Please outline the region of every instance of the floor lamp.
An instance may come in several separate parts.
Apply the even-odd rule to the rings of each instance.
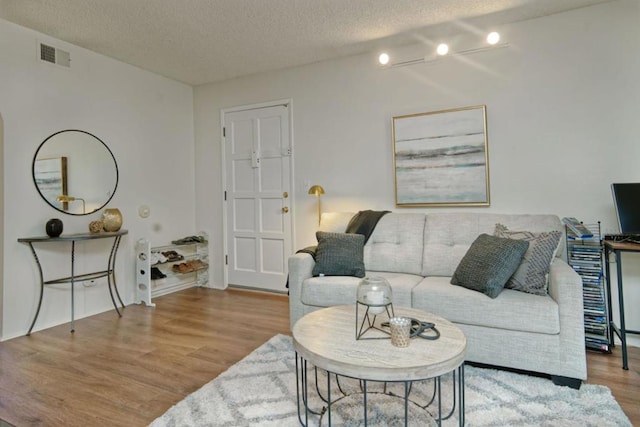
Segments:
[[[308,192],[309,195],[313,195],[317,196],[318,214],[318,225],[320,225],[321,215],[321,205],[320,196],[325,193],[325,192],[322,186],[318,185],[315,185],[311,186]]]

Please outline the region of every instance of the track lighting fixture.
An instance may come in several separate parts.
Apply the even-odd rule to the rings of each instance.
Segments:
[[[486,38],[486,43],[488,44],[479,47],[466,49],[463,50],[451,51],[449,45],[445,43],[438,44],[436,48],[436,52],[438,56],[451,56],[466,55],[481,52],[486,50],[507,47],[509,43],[499,43],[501,38],[498,32],[493,31],[488,34]],[[391,58],[389,54],[385,52],[380,54],[378,58],[379,63],[384,66],[396,67],[436,61],[439,60],[436,58],[428,58],[422,57],[394,63],[391,62]]]

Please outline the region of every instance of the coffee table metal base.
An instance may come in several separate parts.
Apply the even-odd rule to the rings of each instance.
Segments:
[[[385,383],[383,394],[401,399],[404,405],[404,425],[408,426],[410,405],[416,406],[427,412],[438,426],[442,426],[442,421],[451,418],[457,410],[459,426],[464,426],[465,422],[464,413],[465,406],[464,395],[464,362],[462,364],[446,375],[452,374],[452,398],[451,407],[447,414],[443,414],[442,395],[442,376],[420,380],[406,381],[373,381],[350,377],[345,377],[358,380],[360,384],[360,392],[362,396],[363,416],[364,426],[368,425],[368,415],[369,393],[367,387],[367,382]],[[332,426],[332,407],[338,401],[348,395],[354,395],[345,392],[340,384],[340,378],[345,376],[321,370],[326,373],[326,391],[323,396],[318,377],[318,368],[314,366],[308,366],[307,360],[296,352],[296,386],[298,417],[301,426],[309,426],[310,415],[320,417],[320,425],[324,417],[327,416],[326,425]],[[411,399],[411,393],[414,383],[424,382],[433,380],[433,390],[430,400],[425,404],[421,404]],[[317,395],[325,405],[317,410],[310,408],[309,393],[309,387],[314,388]],[[386,387],[387,383],[402,384],[404,389],[404,396],[388,391]],[[332,396],[332,375],[338,390],[338,397]],[[309,370],[313,371],[313,378],[309,378]]]

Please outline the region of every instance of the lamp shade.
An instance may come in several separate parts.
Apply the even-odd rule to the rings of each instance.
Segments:
[[[324,194],[325,194],[325,192],[322,186],[318,185],[314,185],[310,187],[308,193],[310,195],[314,195],[318,196]]]

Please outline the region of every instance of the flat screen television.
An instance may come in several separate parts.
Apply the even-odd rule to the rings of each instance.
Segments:
[[[640,183],[613,183],[611,186],[618,223],[621,234],[636,235],[640,235]]]

